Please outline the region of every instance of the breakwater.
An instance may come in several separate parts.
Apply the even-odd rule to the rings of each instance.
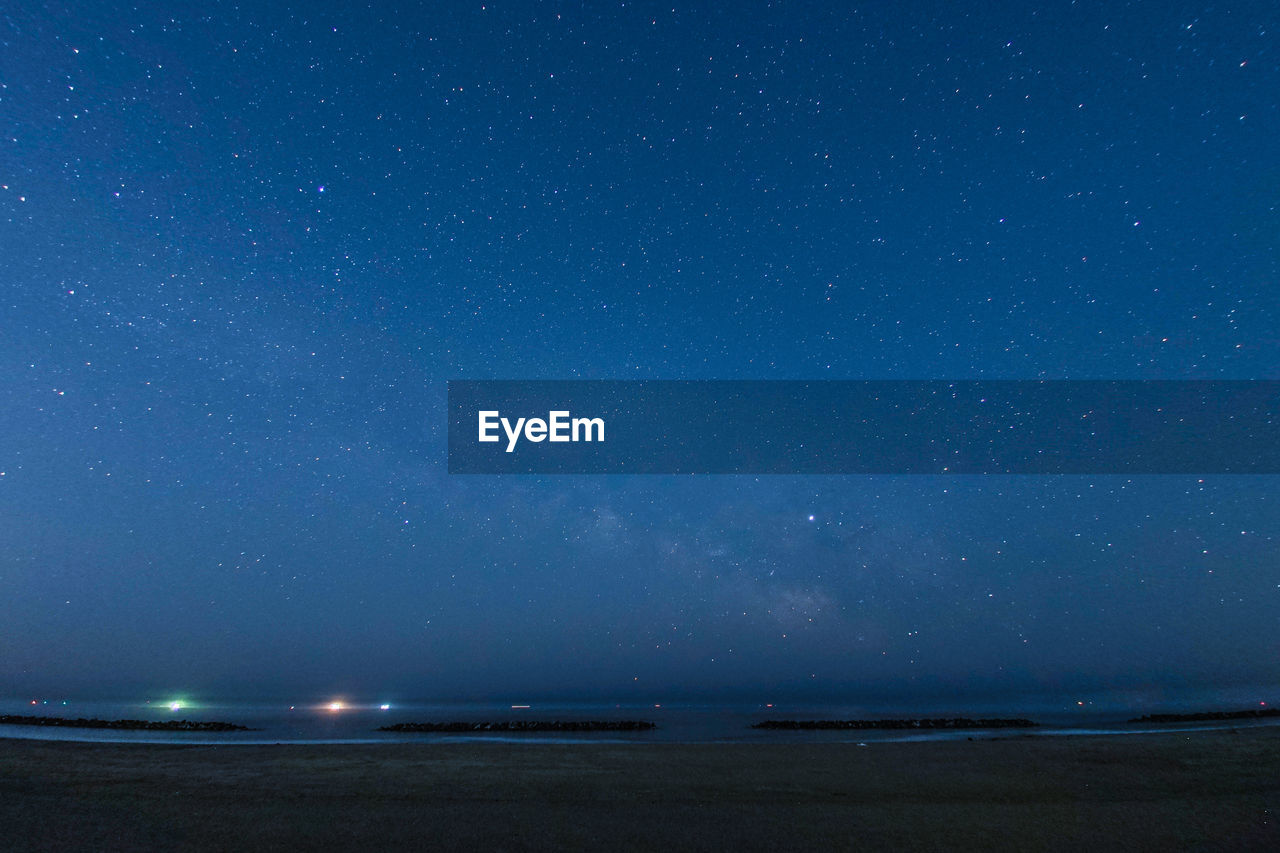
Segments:
[[[149,721],[129,719],[111,720],[84,718],[68,718],[18,715],[0,715],[0,724],[119,730],[173,731],[215,732],[238,731],[251,731],[248,727],[225,722],[209,721],[171,720],[167,721]]]
[[[1236,711],[1218,711],[1176,714],[1152,714],[1130,719],[1130,723],[1172,723],[1260,719],[1280,716],[1280,709],[1273,708]]]
[[[840,720],[767,720],[753,724],[755,729],[786,730],[891,730],[914,729],[975,729],[1036,727],[1040,724],[1027,719],[981,719],[959,718],[922,718],[914,719]]]
[[[606,732],[643,731],[657,728],[653,722],[624,720],[620,721],[522,721],[401,723],[380,727],[378,731],[392,732],[453,733],[498,732]]]

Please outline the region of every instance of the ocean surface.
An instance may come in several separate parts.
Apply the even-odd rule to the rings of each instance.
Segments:
[[[974,704],[852,705],[788,703],[708,703],[686,702],[640,704],[594,703],[425,703],[336,699],[305,702],[231,702],[183,697],[155,697],[126,701],[83,701],[72,698],[0,698],[0,714],[66,718],[217,721],[249,726],[250,732],[129,731],[44,726],[0,725],[0,737],[74,741],[192,744],[357,743],[399,742],[676,743],[724,742],[728,743],[875,742],[1028,736],[1107,735],[1280,725],[1280,719],[1164,724],[1129,723],[1128,719],[1144,714],[1263,708],[1254,690],[1236,697],[1217,694],[1210,700],[1189,696],[1177,700],[1137,704],[1118,698],[1059,700],[998,706]],[[752,724],[765,720],[909,719],[926,717],[1027,718],[1041,725],[1025,729],[784,731],[752,729]],[[398,723],[511,720],[646,720],[658,728],[641,732],[403,733],[378,731],[379,727]]]

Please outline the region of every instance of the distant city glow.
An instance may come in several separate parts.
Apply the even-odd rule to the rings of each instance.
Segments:
[[[390,705],[388,704],[381,704],[379,709],[385,711],[390,709]]]
[[[330,703],[328,707],[330,711],[336,712],[342,710],[343,706],[341,702],[335,702]]]
[[[183,707],[181,702],[176,701],[169,703],[169,709],[172,711],[178,711]]]

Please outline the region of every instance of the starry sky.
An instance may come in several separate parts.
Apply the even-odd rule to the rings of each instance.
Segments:
[[[1280,98],[1280,9],[1273,3],[1133,3],[509,2],[238,4],[215,1],[193,5],[57,2],[12,6],[0,22],[0,694],[112,696],[160,688],[223,696],[378,692],[418,698],[753,698],[1008,697],[1274,689],[1280,679],[1280,480],[1262,476],[461,476],[447,474],[445,384],[449,379],[1280,379]]]

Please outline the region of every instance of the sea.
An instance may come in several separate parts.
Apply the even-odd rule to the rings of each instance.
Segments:
[[[203,697],[152,696],[107,701],[57,697],[12,697],[0,700],[0,715],[98,719],[218,721],[247,726],[249,731],[209,732],[124,730],[0,724],[0,737],[87,742],[195,744],[455,743],[460,742],[554,743],[878,743],[903,741],[1130,734],[1240,728],[1280,724],[1280,718],[1163,724],[1129,722],[1144,714],[1247,709],[1273,707],[1254,690],[1243,690],[1237,695],[1215,691],[1212,697],[1190,694],[1153,703],[1135,703],[1131,694],[1073,699],[1059,697],[1001,705],[967,702],[895,703],[715,702],[681,701],[655,703],[562,702],[421,702],[339,697],[305,701],[225,701]],[[516,732],[414,733],[380,731],[396,723],[518,721],[644,720],[656,724],[654,729],[630,732]],[[837,730],[785,730],[752,728],[763,720],[911,719],[913,718],[1026,718],[1040,724],[1033,728]]]

